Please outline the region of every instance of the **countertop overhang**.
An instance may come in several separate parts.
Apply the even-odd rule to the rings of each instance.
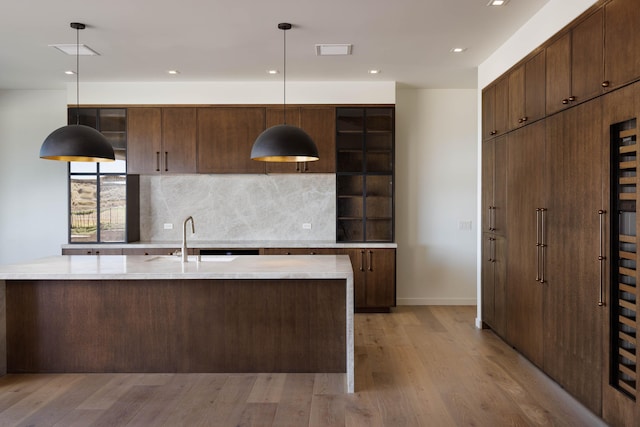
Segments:
[[[183,263],[179,256],[104,255],[90,256],[76,255],[64,255],[44,258],[22,263],[0,266],[0,280],[147,280],[180,279],[347,279],[353,280],[353,273],[349,255],[273,255],[203,256],[201,261],[194,255],[189,257],[189,262]]]
[[[367,242],[339,242],[327,240],[310,241],[304,240],[235,240],[231,241],[219,240],[214,241],[189,239],[189,248],[204,249],[237,249],[241,248],[245,249],[276,248],[397,248],[397,243]],[[63,244],[62,249],[89,249],[97,247],[124,248],[176,248],[181,246],[181,242],[177,241],[138,241],[140,242],[122,243],[81,243]]]

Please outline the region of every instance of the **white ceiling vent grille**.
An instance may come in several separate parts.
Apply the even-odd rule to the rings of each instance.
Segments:
[[[72,55],[75,56],[77,51],[77,44],[53,44],[49,47],[53,47],[68,55]],[[95,56],[100,54],[89,47],[83,44],[79,44],[79,56]]]
[[[347,55],[351,55],[352,49],[352,44],[316,44],[315,47],[317,56]]]

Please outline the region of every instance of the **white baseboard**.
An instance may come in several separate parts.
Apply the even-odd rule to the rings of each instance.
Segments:
[[[477,298],[397,298],[396,302],[398,306],[432,305],[447,305],[451,306],[455,305],[466,306],[473,305],[473,306],[477,305]]]

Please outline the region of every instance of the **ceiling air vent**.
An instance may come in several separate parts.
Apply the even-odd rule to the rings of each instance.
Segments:
[[[317,56],[345,55],[351,55],[352,49],[352,44],[316,44],[315,47]]]

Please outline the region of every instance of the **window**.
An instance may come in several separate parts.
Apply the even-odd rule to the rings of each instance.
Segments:
[[[127,186],[126,163],[126,109],[102,109],[81,108],[78,115],[78,109],[69,109],[68,114],[69,123],[77,123],[92,127],[100,131],[112,143],[117,161],[104,163],[76,162],[69,162],[69,243],[98,242],[127,242]]]

